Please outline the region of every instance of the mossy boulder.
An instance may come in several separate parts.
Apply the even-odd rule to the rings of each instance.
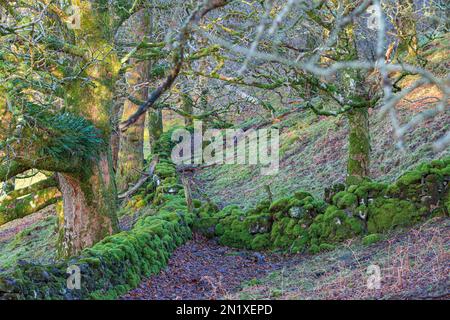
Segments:
[[[381,233],[400,227],[410,226],[419,221],[421,214],[417,207],[412,202],[399,199],[392,199],[378,198],[368,205],[369,215],[367,224],[369,233]]]
[[[352,209],[356,208],[358,205],[358,197],[354,194],[350,192],[346,191],[341,191],[336,194],[333,198],[332,202],[340,209],[348,209],[346,208]]]
[[[251,249],[254,250],[260,251],[261,250],[265,250],[270,248],[272,243],[271,244],[270,234],[257,234],[253,239],[251,243]]]
[[[258,215],[254,215],[247,217],[246,221],[247,225],[248,223],[249,233],[253,235],[258,234],[268,233],[270,231],[272,224],[272,217],[270,213],[263,213]]]
[[[349,217],[346,213],[335,206],[329,206],[324,214],[318,215],[308,230],[309,236],[311,240],[311,245],[320,245],[322,243],[335,243],[363,234],[364,230],[364,224],[361,219],[353,217]]]
[[[289,209],[291,201],[291,199],[287,197],[283,197],[285,198],[281,198],[273,202],[270,206],[269,211],[273,213],[276,212],[287,212],[288,208]]]

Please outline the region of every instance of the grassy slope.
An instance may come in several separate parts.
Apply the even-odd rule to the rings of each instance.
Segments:
[[[275,125],[281,128],[280,141],[280,172],[273,176],[264,176],[260,174],[260,168],[255,166],[231,165],[217,166],[199,170],[195,176],[198,185],[202,185],[202,190],[214,201],[223,205],[236,204],[247,208],[265,197],[264,185],[269,184],[275,197],[291,194],[298,189],[304,189],[318,196],[322,195],[324,187],[343,181],[345,177],[347,153],[347,127],[345,118],[319,118],[309,112],[297,112]],[[450,129],[450,111],[443,113],[419,126],[409,133],[405,142],[406,151],[401,151],[397,147],[389,120],[378,117],[375,110],[371,116],[372,161],[371,168],[372,178],[382,181],[392,181],[403,172],[415,166],[421,162],[446,155],[450,153],[448,149],[436,154],[431,149],[431,143],[441,136]],[[403,122],[411,118],[421,106],[416,109],[404,108],[399,109],[399,115]]]
[[[57,218],[55,214],[54,205],[35,214],[20,220],[16,220],[5,225],[0,228],[0,271],[16,267],[20,260],[32,261],[38,263],[49,263],[55,260],[56,256],[57,226]]]

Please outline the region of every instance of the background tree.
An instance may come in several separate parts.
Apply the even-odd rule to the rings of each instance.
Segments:
[[[144,163],[144,141],[145,123],[146,119],[145,114],[125,132],[122,132],[120,139],[120,146],[118,158],[117,185],[119,191],[125,191],[134,183],[138,180],[141,174]],[[128,94],[140,101],[147,99],[148,93],[148,86],[150,71],[150,62],[143,57],[141,59],[135,58],[130,59],[130,66],[126,73],[126,80],[128,87]],[[138,17],[136,17],[137,23],[133,23],[135,33],[133,36],[135,43],[144,43],[149,42],[151,29],[150,13],[147,9],[143,9],[140,13]],[[122,119],[126,119],[137,110],[138,105],[134,104],[130,99],[126,99],[124,105],[122,113]]]

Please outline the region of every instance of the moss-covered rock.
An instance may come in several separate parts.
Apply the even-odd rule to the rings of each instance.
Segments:
[[[360,235],[364,232],[364,223],[359,218],[349,217],[346,213],[335,206],[329,206],[324,214],[318,215],[308,230],[311,245],[319,245],[323,243],[337,243],[350,238]]]
[[[410,226],[419,221],[421,214],[417,207],[411,202],[399,199],[394,199],[376,198],[369,206],[368,231],[371,233],[381,233],[400,227]]]
[[[258,234],[260,235],[255,236],[252,241],[251,244],[251,249],[253,250],[257,250],[257,251],[269,249],[271,246],[270,234]]]
[[[292,197],[287,197],[276,200],[272,204],[266,200],[261,202],[252,209],[244,212],[236,206],[229,206],[214,214],[200,213],[194,224],[194,228],[198,229],[213,228],[212,224],[217,222],[210,217],[214,217],[219,219],[215,228],[215,235],[218,237],[221,244],[233,247],[252,249],[261,249],[282,250],[290,252],[300,252],[305,250],[308,240],[307,226],[311,224],[314,217],[323,211],[326,206],[324,202],[313,198],[308,192],[299,191]]]

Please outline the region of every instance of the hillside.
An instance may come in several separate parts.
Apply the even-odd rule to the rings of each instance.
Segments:
[[[280,128],[280,172],[273,176],[261,176],[259,166],[225,165],[196,170],[194,177],[201,190],[217,203],[223,206],[233,204],[246,208],[267,197],[264,185],[269,185],[275,198],[303,189],[317,196],[323,196],[324,188],[334,184],[344,182],[346,173],[346,157],[348,148],[346,119],[318,117],[311,112],[297,111],[271,127]],[[404,151],[397,147],[390,122],[378,116],[376,110],[372,110],[370,126],[372,146],[371,153],[371,179],[382,182],[392,182],[404,172],[411,169],[421,163],[450,154],[450,150],[446,149],[438,153],[432,151],[431,143],[444,134],[450,127],[450,112],[448,108],[444,113],[414,128],[406,137]],[[403,108],[399,111],[402,120],[406,121],[426,107],[417,102],[413,107]],[[423,100],[433,96],[433,90],[423,90]],[[251,113],[247,118],[253,118]]]

